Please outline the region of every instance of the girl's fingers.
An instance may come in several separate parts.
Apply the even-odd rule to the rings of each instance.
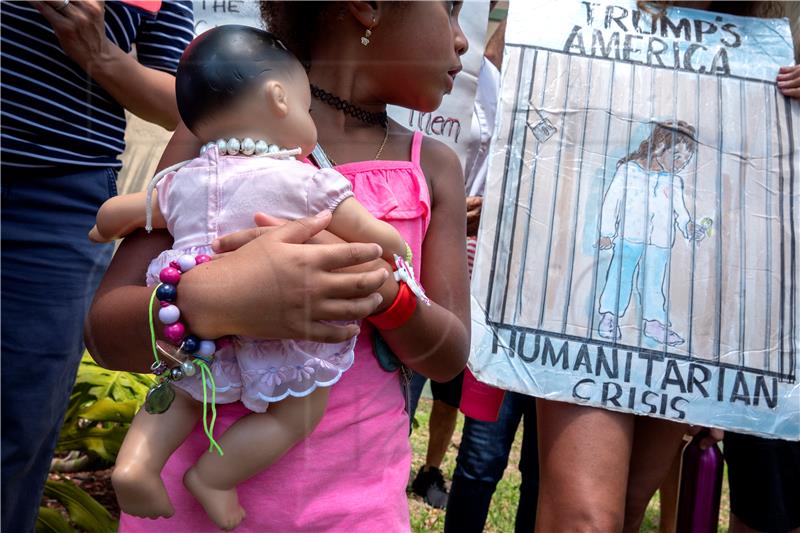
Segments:
[[[274,228],[268,228],[256,227],[238,231],[218,238],[211,243],[212,250],[217,254],[233,251],[270,231],[274,230]]]
[[[390,274],[385,269],[380,268],[372,271],[356,273],[343,273],[339,272],[329,274],[330,283],[326,290],[324,290],[324,297],[335,299],[346,298],[360,298],[365,297],[377,292]]]
[[[317,320],[335,321],[352,320],[361,320],[370,315],[378,308],[382,301],[380,294],[374,293],[364,298],[340,300],[328,300],[319,304],[313,316]]]
[[[269,227],[280,226],[289,222],[287,219],[272,216],[263,212],[259,212],[254,215],[254,221],[256,226],[263,227]]]
[[[316,248],[322,253],[317,257],[318,266],[322,269],[328,271],[332,271],[359,265],[376,259],[380,257],[382,252],[381,247],[373,243],[344,243],[340,244],[336,244],[318,245]]]
[[[343,342],[359,334],[361,328],[356,324],[340,325],[336,325],[318,322],[311,322],[304,332],[304,338],[313,341],[327,343],[334,343]]]

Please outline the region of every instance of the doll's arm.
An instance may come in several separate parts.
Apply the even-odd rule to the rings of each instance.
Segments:
[[[144,228],[146,215],[146,192],[140,192],[131,194],[116,196],[103,203],[98,212],[96,219],[96,225],[89,231],[89,240],[99,243],[109,242],[125,236],[137,229]],[[153,220],[153,228],[166,228],[166,222],[159,208],[157,194],[152,194]]]
[[[332,220],[327,229],[342,239],[348,242],[376,243],[380,245],[383,250],[383,257],[389,264],[394,264],[393,254],[406,259],[406,242],[396,229],[389,224],[379,220],[370,214],[364,206],[353,197],[349,197],[340,203],[333,213]]]

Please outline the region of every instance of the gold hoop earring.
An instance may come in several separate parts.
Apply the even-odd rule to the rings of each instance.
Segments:
[[[375,24],[375,21],[374,17],[373,17],[371,26],[367,29],[365,31],[364,37],[363,35],[360,40],[362,45],[366,47],[370,42],[369,36],[370,38],[372,34],[372,31],[371,31]]]

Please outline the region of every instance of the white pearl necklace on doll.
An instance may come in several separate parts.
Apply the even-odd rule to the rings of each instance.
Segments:
[[[277,159],[292,159],[301,153],[301,148],[283,149],[275,144],[270,144],[263,140],[255,141],[248,137],[243,139],[231,138],[227,140],[221,139],[207,143],[200,149],[200,156],[216,145],[220,155],[243,155],[257,157],[267,157]],[[145,228],[148,233],[152,231],[152,194],[159,181],[168,174],[179,169],[191,160],[187,160],[167,167],[155,175],[148,184],[146,191],[146,221]]]
[[[243,139],[231,138],[227,140],[221,139],[207,143],[201,148],[200,153],[202,155],[209,149],[215,146],[218,148],[220,155],[253,155],[257,157],[262,156],[278,158],[288,158],[300,154],[300,148],[290,149],[283,149],[275,144],[270,144],[263,140],[254,141],[252,138],[247,137]]]

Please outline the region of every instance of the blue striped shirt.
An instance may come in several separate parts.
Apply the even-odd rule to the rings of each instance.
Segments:
[[[64,53],[49,22],[26,1],[3,1],[0,5],[0,88],[2,92],[2,109],[0,113],[0,158],[4,169],[16,168],[45,169],[85,167],[121,167],[121,162],[116,158],[124,149],[125,116],[123,107]],[[117,1],[106,1],[105,6],[105,30],[109,40],[128,54],[135,44],[138,61],[145,66],[174,74],[181,54],[193,37],[194,29],[191,1],[164,1],[160,10],[155,16]]]

